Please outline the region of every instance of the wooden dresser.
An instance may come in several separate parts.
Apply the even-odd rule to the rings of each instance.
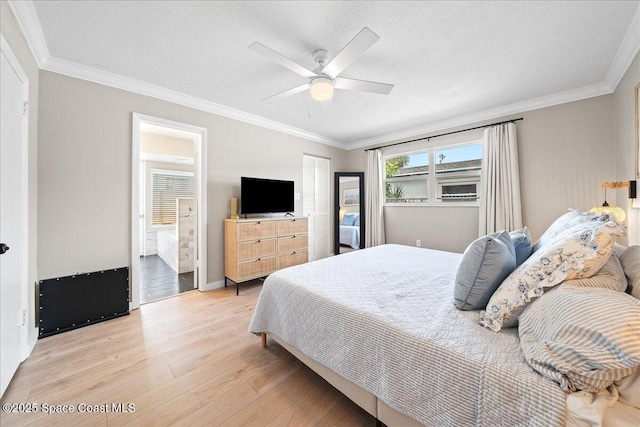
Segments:
[[[299,264],[306,263],[308,259],[308,223],[306,218],[252,218],[250,219],[225,219],[225,288],[227,284],[227,279],[236,283],[236,293],[238,294],[238,284],[250,280],[266,276],[277,270]]]

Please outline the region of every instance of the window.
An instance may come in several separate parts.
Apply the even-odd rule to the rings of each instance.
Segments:
[[[473,143],[451,147],[442,147],[420,152],[385,158],[386,177],[385,181],[386,193],[385,201],[389,204],[406,203],[432,204],[457,203],[476,203],[479,199],[479,188],[482,154],[482,143]],[[430,164],[435,165],[430,171]]]
[[[409,154],[385,159],[386,180],[385,178],[386,195],[385,199],[387,203],[424,203],[429,201],[428,181],[429,171],[429,152],[421,152],[419,153]]]
[[[167,171],[152,170],[152,226],[171,225],[176,223],[176,198],[183,197],[193,197],[194,193],[194,180],[192,172]]]

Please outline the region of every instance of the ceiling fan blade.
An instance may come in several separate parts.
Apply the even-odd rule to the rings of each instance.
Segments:
[[[351,79],[338,77],[333,80],[334,84],[334,88],[354,91],[375,93],[379,94],[388,95],[394,87],[394,85],[390,84]]]
[[[258,42],[255,42],[249,46],[249,50],[250,49],[283,66],[287,68],[304,77],[308,78],[317,77],[318,75],[312,71],[309,70],[300,65]]]
[[[324,67],[321,73],[326,75],[333,79],[337,76],[350,64],[380,39],[380,37],[367,27],[365,27]]]
[[[261,102],[264,101],[271,101],[284,98],[285,97],[293,95],[306,90],[310,87],[310,83],[305,83],[305,84],[292,88],[272,96],[266,98],[261,100]]]

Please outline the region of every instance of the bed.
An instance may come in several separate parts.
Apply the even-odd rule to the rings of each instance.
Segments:
[[[565,404],[564,393],[557,385],[534,372],[520,355],[517,332],[513,330],[498,334],[477,325],[477,312],[458,312],[451,302],[453,280],[461,255],[457,254],[397,245],[384,245],[338,256],[280,271],[266,278],[250,327],[251,332],[272,335],[376,398],[376,408],[364,408],[384,423],[394,426],[394,421],[379,414],[378,408],[384,404],[393,416],[404,416],[425,425],[468,425],[477,423],[481,425],[560,425],[564,424]]]
[[[349,246],[354,249],[359,249],[360,241],[360,226],[348,225],[339,225],[339,240],[341,245]]]
[[[449,425],[537,425],[544,426],[565,425],[566,393],[554,382],[538,374],[526,363],[520,347],[517,329],[506,329],[497,334],[478,325],[478,312],[458,311],[452,303],[454,277],[462,255],[453,253],[395,245],[383,245],[317,261],[278,271],[266,279],[249,327],[250,332],[262,335],[264,346],[267,336],[279,343],[378,420],[390,426]],[[631,420],[640,413],[632,411],[625,416]]]

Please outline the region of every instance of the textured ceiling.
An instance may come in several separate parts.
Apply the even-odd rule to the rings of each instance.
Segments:
[[[238,1],[228,2],[112,1],[38,1],[33,3],[51,56],[166,88],[262,117],[348,144],[424,125],[603,83],[639,6],[639,1],[565,2],[325,2],[303,1],[269,2]],[[258,100],[304,83],[306,79],[246,48],[256,40],[308,68],[314,69],[312,54],[318,48],[327,49],[331,58],[366,25],[382,38],[340,75],[344,77],[396,84],[389,96],[341,91],[326,105],[311,101],[306,92],[266,104]]]

